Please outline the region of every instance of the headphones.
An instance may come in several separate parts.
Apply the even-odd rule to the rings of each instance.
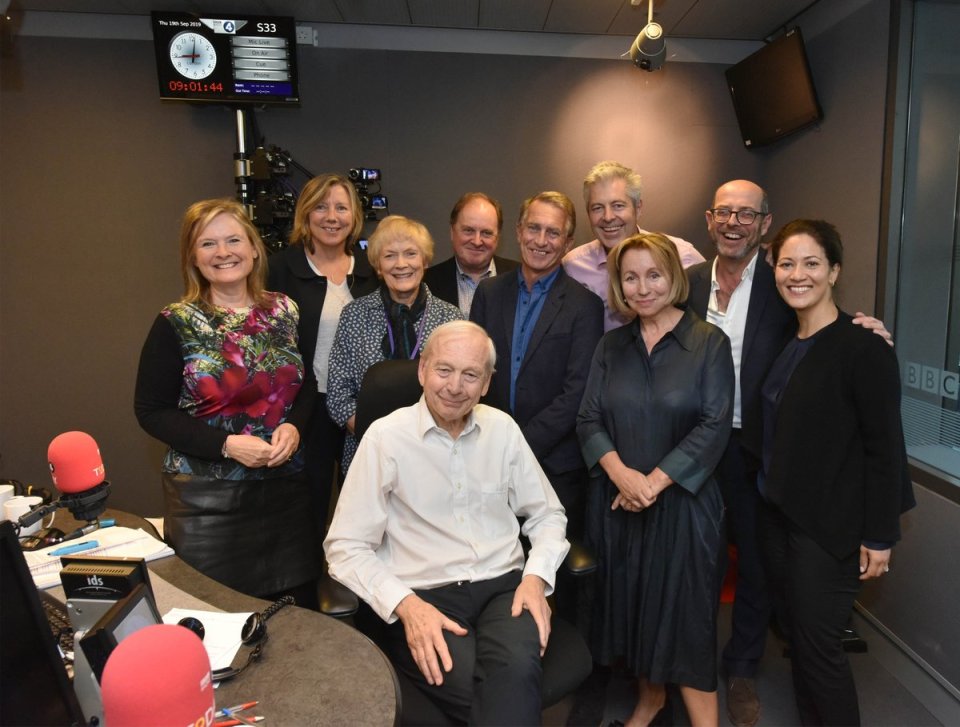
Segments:
[[[286,605],[295,605],[295,599],[289,594],[276,601],[262,612],[254,612],[247,618],[241,630],[241,644],[253,647],[249,654],[245,663],[239,667],[229,667],[213,670],[211,674],[214,681],[225,681],[235,678],[261,657],[268,636],[265,622]],[[202,641],[205,635],[205,628],[200,620],[190,615],[180,620],[177,624],[193,631]]]

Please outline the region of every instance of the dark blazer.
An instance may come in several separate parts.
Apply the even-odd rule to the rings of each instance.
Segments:
[[[513,416],[542,467],[551,475],[567,472],[584,466],[576,433],[576,420],[594,351],[603,333],[603,304],[600,298],[571,278],[561,269],[547,296],[519,372],[516,387],[516,404]],[[483,327],[491,337],[496,347],[498,364],[484,402],[509,413],[512,338],[520,284],[518,272],[514,271],[481,281],[474,298],[470,319]]]
[[[424,280],[433,295],[455,306],[459,306],[459,300],[457,280],[457,270],[454,256],[447,260],[433,265],[426,269],[424,273]],[[520,265],[517,261],[495,255],[493,259],[498,275],[514,270]]]
[[[797,329],[796,313],[784,302],[776,289],[773,270],[764,258],[764,251],[759,249],[748,308],[740,366],[741,408],[741,426],[746,429],[761,427],[760,389],[773,362]],[[686,269],[691,288],[686,305],[706,321],[710,293],[713,259]],[[744,446],[756,459],[754,465],[759,466],[761,455],[760,447],[744,441]]]
[[[308,263],[303,245],[292,245],[269,256],[267,290],[284,292],[299,305],[299,345],[305,368],[312,373],[319,323],[323,307],[327,285],[326,278],[317,275]],[[349,288],[354,299],[364,296],[378,287],[378,277],[369,264],[365,251],[356,246],[354,253],[354,271],[348,278]]]
[[[765,482],[765,496],[805,533],[838,559],[851,555],[863,541],[894,543],[900,539],[899,514],[915,505],[908,469],[900,412],[900,374],[895,352],[882,338],[854,323],[849,315],[841,312],[838,320],[820,331],[815,342],[794,370],[782,396],[775,416],[770,465]]]

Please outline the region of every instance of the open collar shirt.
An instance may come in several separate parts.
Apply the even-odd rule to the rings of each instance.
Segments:
[[[497,274],[495,262],[492,257],[488,269],[476,280],[468,273],[463,271],[461,267],[458,259],[454,258],[458,291],[458,306],[465,317],[469,316],[473,298],[479,283],[484,279],[495,276]]]
[[[757,265],[757,253],[741,274],[741,279],[731,296],[725,312],[720,311],[717,296],[719,288],[716,272],[719,257],[714,259],[711,275],[711,288],[707,311],[707,320],[725,332],[730,340],[735,372],[735,389],[733,419],[733,428],[740,429],[742,420],[740,375],[748,310],[753,284],[754,273]]]
[[[422,396],[418,404],[400,409],[372,424],[365,434],[348,473],[324,547],[331,576],[359,595],[387,622],[396,621],[395,607],[415,589],[429,589],[464,581],[485,581],[515,570],[542,577],[551,593],[556,573],[570,546],[565,537],[566,519],[562,506],[515,422],[508,414],[484,405],[476,405],[457,440],[436,425]],[[521,530],[532,545],[525,562],[519,538]],[[524,518],[522,530],[517,518]]]
[[[510,353],[511,354],[510,403],[511,412],[515,412],[516,392],[516,385],[521,367],[545,302],[553,285],[560,273],[560,266],[550,273],[535,281],[532,288],[528,290],[521,265],[517,270],[519,285]]]

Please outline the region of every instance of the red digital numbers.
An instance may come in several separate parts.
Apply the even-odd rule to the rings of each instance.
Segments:
[[[224,90],[221,82],[184,81],[177,80],[172,80],[168,82],[168,88],[171,92],[178,93],[211,93],[222,94]]]

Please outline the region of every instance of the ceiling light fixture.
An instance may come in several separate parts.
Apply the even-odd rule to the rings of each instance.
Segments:
[[[665,61],[666,51],[665,41],[662,27],[657,23],[653,21],[653,0],[648,0],[648,22],[637,36],[630,48],[629,53],[631,61],[639,68],[649,72],[660,69]],[[638,6],[643,0],[631,0],[631,5]]]

